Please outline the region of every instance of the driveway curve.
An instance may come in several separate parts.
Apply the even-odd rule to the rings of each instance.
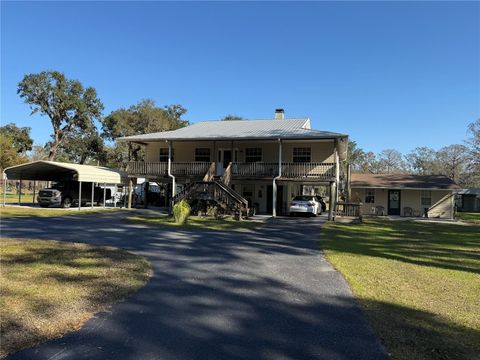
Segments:
[[[324,219],[294,218],[276,218],[257,230],[219,231],[205,231],[147,227],[125,221],[126,211],[110,214],[44,218],[4,219],[1,226],[3,237],[50,239],[119,247],[144,256],[151,262],[155,274],[146,286],[124,301],[114,305],[106,312],[98,314],[77,331],[59,339],[11,355],[9,359],[274,359],[382,359],[388,357],[356,302],[347,284],[325,259],[319,249],[319,231]]]

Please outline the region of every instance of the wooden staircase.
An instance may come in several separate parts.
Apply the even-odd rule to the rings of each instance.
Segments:
[[[248,201],[237,192],[228,186],[225,182],[225,180],[231,181],[231,176],[228,168],[227,168],[223,177],[219,177],[215,175],[215,163],[212,163],[212,165],[202,181],[193,182],[185,185],[184,189],[173,197],[173,203],[185,200],[190,203],[196,200],[203,201],[211,201],[216,203],[223,209],[226,214],[236,216],[240,219],[243,217],[248,217],[249,210],[248,207]]]

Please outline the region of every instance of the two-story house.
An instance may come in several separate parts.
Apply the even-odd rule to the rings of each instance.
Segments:
[[[340,180],[340,162],[346,160],[348,135],[312,129],[308,118],[285,118],[283,109],[277,109],[274,119],[262,120],[208,121],[199,122],[177,130],[125,137],[118,140],[143,145],[145,149],[145,161],[130,162],[127,169],[129,177],[141,177],[160,183],[172,183],[174,193],[178,184],[182,184],[186,192],[195,184],[219,183],[217,193],[230,192],[232,196],[239,196],[248,200],[250,207],[254,206],[259,212],[269,214],[286,213],[293,196],[300,194],[304,185],[329,185],[331,209],[338,196],[338,187]],[[191,190],[189,196],[195,196]]]

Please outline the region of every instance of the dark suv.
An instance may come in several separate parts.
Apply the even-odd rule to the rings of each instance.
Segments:
[[[70,208],[74,203],[78,205],[79,193],[79,183],[76,181],[61,181],[48,188],[40,190],[37,197],[38,202],[41,207],[56,206],[60,206],[64,208]],[[81,203],[84,204],[92,201],[92,182],[82,182],[82,194]],[[104,190],[100,187],[96,186],[94,189],[94,203],[99,204],[103,202]],[[105,200],[109,200],[111,197],[111,190],[106,188],[106,196]]]

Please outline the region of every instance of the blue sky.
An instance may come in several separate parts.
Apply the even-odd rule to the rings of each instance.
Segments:
[[[144,98],[152,98],[160,105],[179,103],[189,110],[185,118],[193,122],[219,118],[232,113],[248,118],[272,118],[275,107],[283,107],[289,117],[311,117],[313,128],[347,133],[365,149],[377,152],[386,148],[395,148],[405,153],[417,146],[439,147],[464,141],[466,134],[466,126],[480,116],[480,2],[296,2],[203,2],[199,3],[121,2],[1,2],[1,122],[31,127],[34,140],[41,144],[48,140],[52,128],[48,119],[30,115],[29,107],[16,95],[17,85],[25,74],[54,69],[95,88],[105,106],[105,115],[120,107],[127,107]]]

